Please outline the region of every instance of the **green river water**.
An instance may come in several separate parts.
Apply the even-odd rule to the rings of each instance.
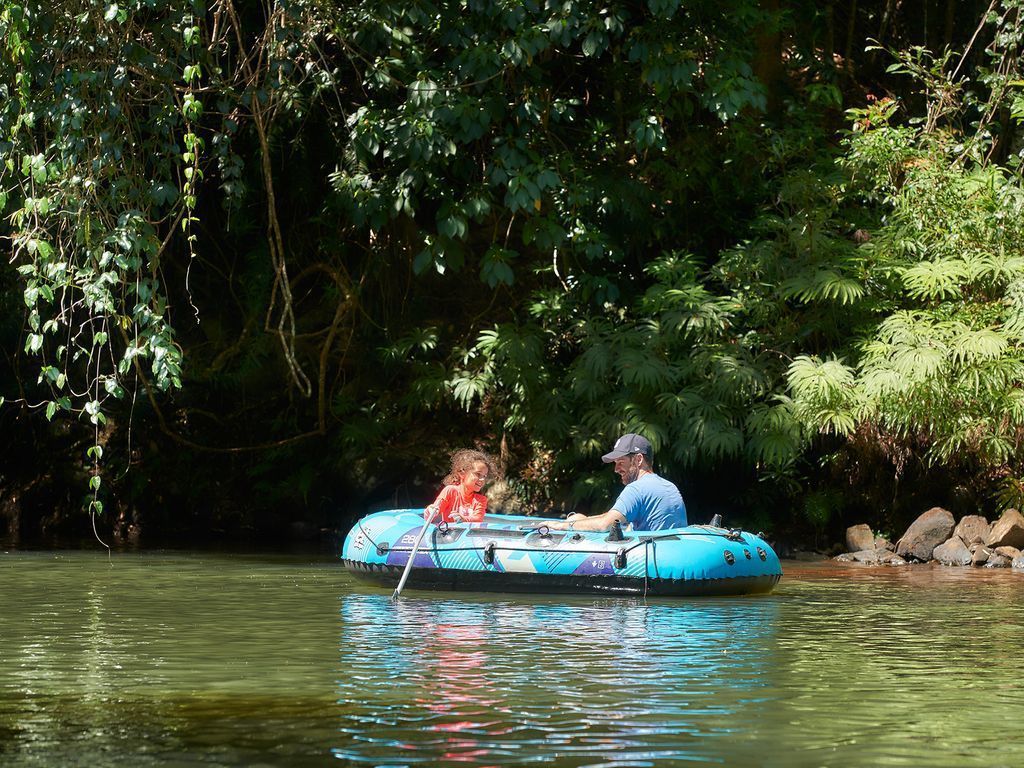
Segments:
[[[1024,763],[1024,682],[1021,669],[1023,572],[919,566],[897,569],[784,562],[785,576],[773,594],[756,598],[648,600],[410,592],[396,603],[387,590],[357,585],[334,560],[318,556],[215,555],[178,553],[0,552],[0,766],[178,766],[455,765],[1018,766]]]

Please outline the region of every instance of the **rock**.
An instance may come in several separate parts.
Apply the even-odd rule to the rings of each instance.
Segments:
[[[959,536],[953,536],[949,540],[934,548],[933,553],[933,558],[944,565],[950,565],[963,566],[970,565],[972,561],[972,556],[963,541]]]
[[[984,567],[991,568],[1003,568],[1010,567],[1011,561],[1010,559],[1000,554],[993,553]]]
[[[1024,569],[1024,555],[1018,557],[1013,559],[1011,563],[1011,567],[1015,569]]]
[[[985,544],[991,547],[1010,546],[1020,549],[1024,546],[1024,517],[1017,509],[1007,509],[999,520],[994,523],[985,540]]]
[[[874,549],[883,549],[891,551],[895,549],[892,543],[886,538],[882,536],[876,536],[874,540]]]
[[[827,559],[823,554],[816,551],[796,550],[791,553],[791,559],[806,562],[821,561]]]
[[[1021,550],[1015,547],[1005,546],[1001,546],[994,549],[997,553],[1007,557],[1012,561],[1022,554]]]
[[[876,549],[875,552],[878,557],[878,562],[881,564],[893,566],[902,566],[907,565],[907,561],[889,549]]]
[[[981,566],[985,564],[993,553],[988,549],[982,545],[976,545],[973,550],[973,554],[971,562],[972,566]]]
[[[870,549],[844,554],[839,556],[835,559],[842,562],[858,562],[870,565],[886,565],[899,566],[907,564],[905,560],[889,550],[884,549]]]
[[[834,557],[833,560],[839,562],[847,563],[856,561],[853,553],[844,553]]]
[[[961,518],[954,531],[954,535],[959,536],[965,543],[969,545],[975,542],[983,542],[991,527],[988,521],[983,516],[977,515],[968,515]]]
[[[955,524],[952,514],[948,511],[939,507],[934,507],[924,513],[915,520],[897,543],[896,553],[902,557],[925,561],[930,560],[936,547],[949,539],[953,531]]]
[[[859,524],[847,528],[845,537],[846,551],[853,552],[875,549],[874,536],[869,526],[865,524]]]

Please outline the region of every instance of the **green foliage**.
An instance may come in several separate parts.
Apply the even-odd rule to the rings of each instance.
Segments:
[[[803,513],[808,522],[819,532],[823,530],[840,509],[842,505],[842,497],[836,490],[808,492],[803,501]]]
[[[760,521],[790,509],[819,530],[837,524],[853,477],[907,476],[918,465],[953,474],[1002,504],[1018,497],[1024,326],[1024,198],[1014,137],[1021,109],[1016,3],[1001,3],[973,54],[981,67],[907,43],[888,69],[863,75],[909,97],[864,100],[850,79],[883,53],[823,50],[834,14],[811,4],[658,0],[642,3],[465,2],[210,4],[180,0],[47,4],[0,1],[0,218],[14,260],[0,272],[0,306],[24,317],[22,334],[0,325],[13,364],[3,392],[48,419],[77,414],[90,433],[87,475],[94,512],[109,498],[144,498],[146,482],[99,477],[99,460],[152,473],[192,510],[216,487],[225,499],[253,492],[267,521],[289,504],[365,507],[402,488],[408,500],[433,484],[448,447],[478,442],[502,455],[518,503],[560,508],[616,490],[596,459],[620,431],[643,431],[655,445],[659,470],[679,480],[732,476]],[[865,3],[846,8],[851,31],[901,8]],[[222,505],[207,524],[227,528],[257,515]],[[126,435],[140,418],[161,443],[139,448]],[[847,103],[848,130],[835,133]]]
[[[40,362],[39,382],[46,391],[45,417],[52,419],[58,411],[75,412],[97,426],[105,423],[105,401],[124,396],[122,382],[134,376],[134,366],[145,363],[148,377],[159,391],[181,385],[181,351],[174,338],[158,270],[167,245],[166,232],[194,206],[194,181],[202,172],[195,162],[182,164],[181,137],[194,153],[201,140],[185,131],[200,111],[190,89],[197,72],[181,31],[190,29],[194,6],[186,1],[102,6],[84,2],[75,7],[4,3],[1,24],[5,26],[2,82],[17,84],[1,106],[0,185],[4,195],[14,263],[22,276],[27,328],[24,351]],[[193,67],[181,101],[176,86],[183,67]],[[185,172],[184,197],[174,194]]]
[[[955,140],[956,131],[979,104],[988,109],[1003,95],[996,89],[987,100],[979,83],[951,83],[948,58],[934,62],[920,49],[900,59],[894,70],[915,76],[930,99],[926,118],[903,127],[894,125],[898,104],[886,101],[854,112],[854,130],[847,135],[843,165],[857,182],[849,187],[851,197],[882,203],[885,219],[858,250],[869,270],[867,301],[877,320],[860,328],[854,343],[838,350],[849,362],[803,355],[790,366],[788,377],[797,416],[811,432],[834,433],[850,439],[853,446],[870,434],[906,448],[934,466],[980,468],[991,478],[1018,476],[1024,424],[1019,385],[1024,379],[1024,359],[1018,309],[1024,257],[1021,216],[1024,193],[1019,175],[985,160],[993,145],[978,125],[968,141]],[[1002,505],[1013,501],[1012,480],[997,495]]]

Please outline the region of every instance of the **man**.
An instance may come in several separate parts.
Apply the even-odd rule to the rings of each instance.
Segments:
[[[602,531],[610,529],[615,522],[632,524],[634,530],[652,531],[687,526],[686,509],[679,490],[674,484],[653,472],[652,444],[640,434],[628,433],[619,438],[611,451],[602,457],[604,463],[614,463],[614,470],[620,477],[625,487],[611,508],[603,514],[591,516],[574,513],[565,520],[545,523],[549,528],[561,530]]]

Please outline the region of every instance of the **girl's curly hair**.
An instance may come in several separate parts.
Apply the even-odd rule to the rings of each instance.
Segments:
[[[444,485],[453,485],[459,483],[463,474],[472,468],[473,464],[477,462],[482,462],[487,466],[489,475],[494,475],[494,460],[487,454],[481,451],[472,449],[465,449],[454,452],[451,456],[451,466],[448,474],[443,481]]]

